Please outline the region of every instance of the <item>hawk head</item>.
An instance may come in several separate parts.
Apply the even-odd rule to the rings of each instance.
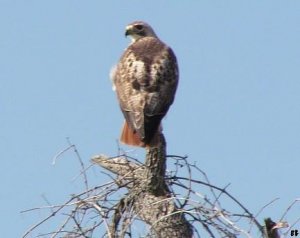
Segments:
[[[126,26],[125,36],[129,36],[131,37],[133,42],[134,42],[139,39],[145,37],[157,37],[155,33],[150,25],[144,22],[140,21],[136,21]]]

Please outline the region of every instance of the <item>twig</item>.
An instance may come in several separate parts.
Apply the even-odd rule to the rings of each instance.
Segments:
[[[69,145],[69,146],[61,151],[53,157],[52,161],[52,165],[55,165],[57,160],[66,152],[75,146],[73,145]]]
[[[283,214],[281,218],[280,219],[281,222],[290,210],[296,203],[300,201],[300,199],[295,199],[288,207],[284,213]]]
[[[69,137],[67,137],[67,139],[69,146],[73,148],[76,155],[76,157],[77,157],[81,167],[81,174],[83,175],[85,187],[87,191],[89,189],[87,176],[86,173],[85,167],[80,155],[76,147],[76,145],[72,144]]]

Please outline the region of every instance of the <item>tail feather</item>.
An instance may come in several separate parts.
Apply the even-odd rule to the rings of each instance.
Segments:
[[[136,146],[141,147],[145,147],[145,143],[143,142],[142,141],[139,135],[130,128],[126,121],[125,120],[122,131],[120,141],[128,145]]]
[[[125,120],[122,131],[120,139],[123,143],[128,145],[140,147],[155,147],[159,145],[160,141],[160,137],[159,135],[161,130],[161,126],[151,139],[150,141],[144,141],[137,132],[134,132],[130,127],[126,121]]]

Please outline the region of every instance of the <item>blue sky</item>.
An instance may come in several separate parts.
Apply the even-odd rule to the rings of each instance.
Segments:
[[[276,203],[266,209],[260,219],[270,215],[276,221],[295,198],[299,198],[300,138],[300,1],[190,1],[185,3],[178,1],[77,1],[0,0],[0,154],[2,163],[0,167],[1,193],[0,211],[3,237],[20,237],[30,225],[43,218],[41,213],[20,214],[21,210],[44,205],[43,194],[52,204],[63,203],[70,194],[84,189],[79,181],[72,179],[78,175],[80,167],[73,153],[68,151],[58,160],[55,166],[51,164],[54,156],[68,146],[67,136],[76,146],[87,165],[91,156],[101,153],[114,156],[118,153],[117,142],[123,120],[109,77],[109,71],[130,41],[124,37],[124,27],[133,20],[144,20],[151,24],[163,41],[167,42],[176,53],[180,68],[180,82],[175,102],[164,121],[164,128],[169,154],[188,155],[190,162],[196,162],[208,175],[212,183],[222,187],[231,182],[229,191],[254,213],[274,198],[280,198]],[[93,168],[90,179],[95,183],[102,183],[108,180],[97,168]],[[287,216],[288,222],[293,223],[300,215],[298,204]],[[143,162],[142,153],[124,146],[124,150],[129,150]]]

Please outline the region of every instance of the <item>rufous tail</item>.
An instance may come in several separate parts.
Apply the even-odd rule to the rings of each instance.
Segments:
[[[143,142],[142,141],[139,135],[130,128],[126,121],[124,123],[120,139],[123,143],[128,145],[141,147],[145,147],[145,143]]]
[[[159,136],[160,130],[156,133],[155,134],[151,140],[152,141],[143,141],[137,132],[134,132],[130,127],[126,121],[125,120],[122,131],[120,139],[122,143],[133,146],[142,147],[154,147],[158,146],[160,142],[160,138]]]

